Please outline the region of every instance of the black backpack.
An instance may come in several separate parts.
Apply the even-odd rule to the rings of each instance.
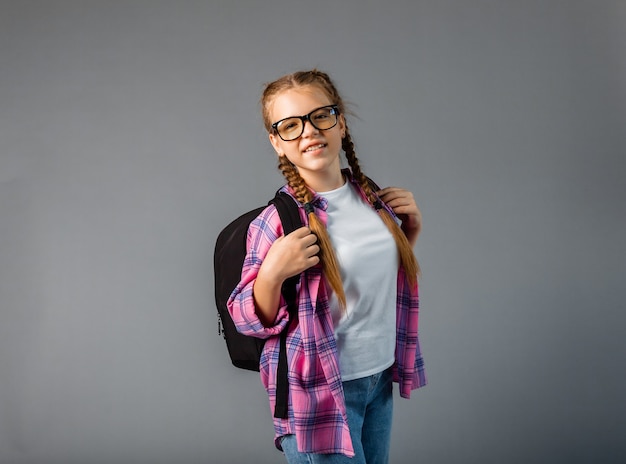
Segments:
[[[232,292],[241,279],[241,272],[246,253],[246,239],[249,225],[261,212],[267,206],[261,206],[240,216],[224,228],[218,236],[215,247],[214,260],[215,295],[218,314],[218,333],[224,337],[232,363],[237,367],[259,372],[259,361],[265,340],[241,334],[237,331],[227,308],[227,302]],[[287,327],[281,332],[279,361],[278,365],[276,403],[274,417],[287,418],[288,390],[286,344]],[[275,196],[268,204],[274,204],[280,217],[285,235],[302,226],[298,206],[294,199],[284,192],[277,192]],[[283,284],[281,292],[287,303],[291,322],[297,317],[296,286],[301,276],[297,275],[286,280]]]

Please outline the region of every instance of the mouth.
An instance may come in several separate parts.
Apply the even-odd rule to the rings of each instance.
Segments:
[[[323,148],[327,146],[325,145],[327,144],[321,143],[313,145],[312,145],[308,147],[303,151],[306,152],[310,152],[318,150]]]

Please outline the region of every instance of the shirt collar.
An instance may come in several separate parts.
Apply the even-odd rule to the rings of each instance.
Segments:
[[[316,208],[321,210],[326,211],[328,204],[328,200],[324,197],[315,191],[311,190],[313,197],[311,204]],[[354,185],[358,186],[356,181],[353,176],[349,168],[345,168],[341,170],[341,171],[345,178]],[[295,197],[293,190],[287,185],[285,187],[290,194]],[[300,208],[304,206],[299,203]]]

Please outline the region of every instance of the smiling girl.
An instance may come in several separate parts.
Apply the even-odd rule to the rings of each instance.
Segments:
[[[329,75],[317,70],[295,72],[266,85],[261,100],[264,123],[287,184],[282,189],[298,202],[304,226],[285,236],[275,207],[270,205],[250,224],[247,240],[247,253],[240,282],[231,295],[228,306],[238,330],[245,334],[267,339],[261,358],[260,373],[273,410],[276,399],[276,374],[280,331],[288,330],[289,405],[287,418],[274,417],[275,445],[284,451],[288,463],[388,463],[392,415],[392,381],[399,382],[400,396],[408,398],[412,390],[425,385],[426,381],[418,339],[418,266],[413,250],[421,228],[421,215],[411,192],[394,186],[375,191],[360,167],[346,122],[344,103]],[[280,289],[282,283],[293,275],[301,275],[297,292],[298,318],[291,321]],[[340,151],[344,153],[350,169],[341,169]]]

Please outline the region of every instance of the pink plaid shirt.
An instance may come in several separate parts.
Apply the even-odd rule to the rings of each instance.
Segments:
[[[287,339],[289,374],[289,411],[287,419],[274,418],[276,446],[280,449],[280,437],[287,434],[295,434],[299,451],[317,453],[340,453],[353,457],[354,452],[349,432],[333,327],[329,306],[327,289],[320,265],[305,270],[298,286],[298,323],[290,325]],[[273,326],[265,327],[256,315],[253,294],[253,286],[259,269],[272,243],[284,233],[275,206],[268,206],[249,226],[247,241],[247,255],[244,262],[241,280],[229,299],[228,308],[240,333],[267,339],[261,358],[260,373],[262,382],[269,396],[270,408],[274,411],[280,332],[287,326],[289,318],[285,301],[281,298],[279,310]],[[399,268],[397,282],[397,306],[396,361],[394,367],[394,381],[399,383],[400,396],[409,399],[411,391],[427,384],[418,338],[418,288],[409,286],[405,278],[404,268]],[[318,217],[325,222],[327,201],[322,197],[315,195],[314,204]],[[300,204],[300,212],[303,223],[307,223],[304,209]],[[282,190],[291,193],[286,185]],[[354,183],[348,171],[348,179]],[[364,199],[364,193],[357,187]]]

